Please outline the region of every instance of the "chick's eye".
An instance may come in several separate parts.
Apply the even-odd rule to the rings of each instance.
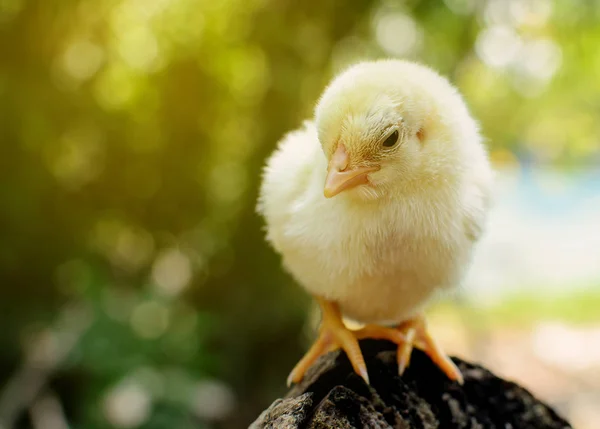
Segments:
[[[398,140],[399,134],[398,130],[396,130],[388,136],[385,140],[382,145],[385,147],[392,147],[396,144]]]

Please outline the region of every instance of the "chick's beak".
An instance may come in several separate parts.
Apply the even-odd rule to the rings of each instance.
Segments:
[[[360,185],[368,183],[368,174],[378,170],[379,166],[367,166],[348,168],[349,162],[349,157],[343,144],[340,143],[337,148],[330,161],[325,182],[324,192],[325,198],[331,198],[344,191]]]

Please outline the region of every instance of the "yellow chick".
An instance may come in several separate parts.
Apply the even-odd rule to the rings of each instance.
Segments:
[[[325,90],[316,106],[314,119],[286,135],[266,163],[258,207],[266,222],[267,239],[282,257],[284,267],[319,303],[323,315],[319,335],[311,348],[290,374],[287,384],[300,381],[308,368],[322,354],[339,346],[345,351],[356,372],[368,383],[368,372],[357,341],[363,338],[389,339],[398,345],[399,373],[407,367],[413,347],[421,348],[451,379],[462,383],[461,373],[428,333],[422,311],[429,300],[440,292],[459,285],[470,263],[474,245],[480,237],[488,210],[493,175],[476,121],[472,118],[462,98],[448,80],[423,65],[401,60],[380,60],[358,63],[336,77]],[[343,324],[342,316],[366,324],[363,329],[351,331]]]

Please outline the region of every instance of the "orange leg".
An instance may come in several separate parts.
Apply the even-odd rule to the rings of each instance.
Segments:
[[[338,305],[334,303],[321,298],[316,298],[322,310],[322,320],[319,334],[317,339],[309,350],[295,367],[290,374],[287,381],[288,385],[301,381],[309,367],[316,361],[318,357],[332,349],[338,348],[342,348],[345,352],[355,372],[362,377],[368,385],[369,379],[365,362],[356,337],[353,332],[344,325]]]
[[[416,347],[424,351],[441,370],[446,374],[448,378],[463,385],[463,377],[460,371],[447,355],[443,351],[427,330],[426,322],[423,315],[420,315],[403,323],[396,328],[403,333],[406,340],[403,344],[398,344],[398,352],[397,356],[399,369],[399,373],[402,374],[409,364],[413,347]]]

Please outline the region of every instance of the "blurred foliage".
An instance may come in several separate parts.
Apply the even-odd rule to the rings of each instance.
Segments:
[[[488,303],[481,304],[476,308],[466,305],[462,310],[463,325],[468,325],[468,318],[479,321],[482,325],[475,328],[485,331],[492,326],[501,326],[505,329],[530,327],[542,321],[550,321],[567,323],[572,327],[593,325],[598,322],[598,308],[600,308],[600,291],[595,284],[584,290],[567,290],[561,293],[542,296],[536,292],[540,289],[527,289],[519,293],[507,293],[501,298]],[[441,301],[432,305],[428,312],[430,318],[438,318],[443,321],[456,317],[456,302]]]
[[[600,109],[600,1],[584,0],[420,0],[363,2],[264,0],[0,0],[0,281],[0,320],[5,328],[0,334],[0,373],[4,381],[29,370],[41,384],[39,393],[57,397],[73,428],[134,427],[244,427],[284,388],[283,380],[304,347],[299,340],[309,299],[281,270],[277,256],[263,243],[261,223],[254,211],[261,164],[282,134],[310,115],[314,102],[331,75],[358,59],[395,56],[418,59],[449,75],[462,91],[482,125],[496,163],[538,162],[569,166],[599,161]],[[36,427],[34,410],[55,402],[40,402],[8,381],[0,398],[0,420]]]

